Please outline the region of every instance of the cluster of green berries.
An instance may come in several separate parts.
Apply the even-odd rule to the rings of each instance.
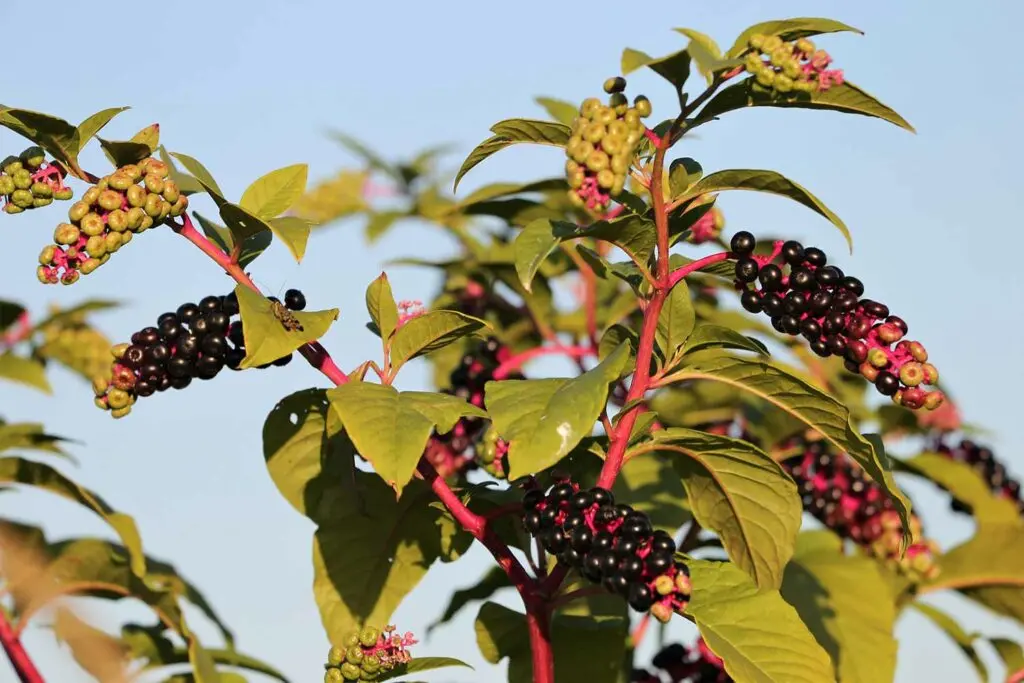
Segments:
[[[418,643],[411,633],[398,635],[394,626],[388,626],[382,631],[376,628],[368,627],[347,636],[341,645],[332,647],[329,653],[324,679],[325,683],[337,683],[345,681],[376,681],[399,665],[409,662],[411,658],[407,648]]]
[[[110,256],[131,240],[134,235],[184,213],[188,205],[188,199],[168,176],[170,168],[162,160],[147,158],[139,163],[122,166],[85,192],[81,199],[73,204],[68,213],[69,222],[59,224],[54,233],[54,244],[44,248],[40,255],[37,276],[43,284],[73,284],[82,275],[87,275],[108,261]]]
[[[644,96],[636,96],[632,108],[623,92],[626,87],[626,80],[620,76],[606,80],[604,91],[610,95],[608,105],[603,105],[599,98],[589,98],[583,102],[572,126],[572,133],[566,147],[566,175],[570,187],[569,198],[574,205],[585,209],[595,215],[601,215],[608,210],[612,198],[623,192],[638,147],[645,135],[646,127],[641,120],[651,114],[652,108],[650,101]]]
[[[7,157],[0,165],[0,201],[3,205],[4,212],[8,214],[17,214],[29,209],[45,207],[56,200],[70,200],[73,196],[73,190],[63,184],[64,174],[60,167],[46,162],[45,153],[40,147],[30,147],[17,157]]]
[[[508,442],[501,438],[496,430],[492,426],[485,432],[476,448],[476,463],[486,472],[497,479],[506,479],[508,470],[507,458],[509,447]]]
[[[45,360],[55,360],[90,381],[102,375],[109,370],[111,342],[105,335],[85,322],[84,315],[76,315],[65,318],[59,318],[52,323],[44,325],[39,331],[42,337],[41,342],[34,350],[34,355]]]
[[[744,69],[753,75],[759,85],[782,94],[793,92],[807,93],[824,91],[835,85],[841,85],[844,81],[843,70],[827,69],[833,60],[825,50],[817,50],[813,42],[805,38],[790,42],[783,41],[779,36],[755,34],[748,40],[751,51],[746,54]]]

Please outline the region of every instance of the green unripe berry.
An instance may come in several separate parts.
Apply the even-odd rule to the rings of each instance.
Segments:
[[[346,648],[350,647],[359,646],[359,631],[353,631],[348,634],[343,641],[343,643]]]
[[[567,194],[568,199],[572,205],[578,208],[583,208],[585,205],[585,201],[574,189],[570,189]]]
[[[120,343],[110,348],[112,357],[116,360],[120,360],[124,355],[130,344],[126,343]]]
[[[345,681],[358,681],[361,673],[360,668],[357,666],[346,662],[339,669]]]
[[[61,284],[68,286],[72,285],[78,281],[80,277],[79,271],[75,270],[68,270],[61,276],[60,280]]]
[[[380,659],[375,655],[369,655],[364,657],[362,664],[363,671],[370,673],[376,673],[381,667]]]
[[[180,196],[180,190],[177,185],[173,180],[165,180],[162,195],[167,202],[174,204]]]
[[[818,88],[817,82],[812,80],[797,80],[794,84],[794,91],[809,93],[816,91]]]
[[[641,118],[645,118],[651,115],[652,111],[652,105],[648,98],[642,95],[638,95],[634,101],[634,108],[638,113]]]
[[[633,127],[640,124],[640,114],[634,109],[629,109],[623,116],[621,120],[627,127]]]
[[[930,363],[923,363],[922,368],[924,375],[924,383],[930,385],[935,385],[938,381],[939,377],[939,373],[936,367]]]
[[[79,228],[71,224],[62,223],[55,229],[54,236],[54,240],[57,244],[64,245],[71,245],[78,241],[81,234]]]
[[[53,245],[46,245],[41,252],[39,258],[39,263],[44,266],[52,265],[57,249],[57,247]]]
[[[765,38],[760,49],[766,53],[770,53],[782,46],[784,41],[778,36],[772,35]]]
[[[606,135],[606,136],[601,143],[602,150],[610,155],[614,155],[622,151],[626,145],[625,140],[625,136],[620,136]]]
[[[109,388],[109,381],[103,377],[97,377],[92,380],[92,387],[94,394],[97,398],[102,397],[106,394]]]
[[[617,175],[616,179],[611,188],[609,193],[613,196],[617,196],[622,193],[625,188],[626,177],[623,175]]]
[[[162,161],[153,157],[146,159],[146,166],[143,172],[148,175],[153,175],[162,180],[166,178],[169,174],[170,170],[169,166]]]
[[[626,89],[627,83],[626,79],[620,76],[616,76],[608,79],[604,82],[603,87],[604,91],[609,94],[620,93]]]
[[[345,660],[351,664],[360,665],[364,657],[364,653],[361,647],[351,647],[346,651]]]
[[[110,254],[104,254],[103,256],[99,258],[99,261],[100,265],[104,265],[108,262],[110,258]]]
[[[68,212],[69,220],[76,223],[81,221],[91,211],[89,204],[83,201],[78,201],[71,206]]]
[[[773,84],[776,76],[774,70],[769,67],[764,67],[757,72],[755,76],[757,83],[765,87],[771,87]]]
[[[124,232],[128,227],[128,214],[124,211],[120,209],[116,209],[107,215],[107,227],[116,233]]]
[[[108,189],[102,191],[98,199],[98,205],[103,209],[107,211],[111,211],[122,207],[123,194],[115,190]]]
[[[7,203],[4,207],[4,212],[11,215],[22,213],[25,209],[16,205],[12,203]]]
[[[776,75],[774,82],[774,88],[781,93],[790,92],[793,88],[794,83],[792,78],[782,73]]]
[[[787,46],[783,46],[771,52],[770,56],[770,60],[773,66],[777,67],[781,67],[792,58],[792,52]]]
[[[329,652],[327,662],[328,660],[328,666],[333,667],[338,667],[345,661],[346,655],[346,649],[341,647],[332,646]]]
[[[105,243],[105,249],[107,253],[113,253],[120,249],[122,243],[121,234],[116,232],[109,232],[101,238]]]
[[[13,179],[9,176],[5,174],[0,175],[0,195],[10,195],[16,188]]]
[[[661,603],[657,603],[650,608],[650,614],[661,623],[667,623],[671,620],[672,614],[671,608],[666,605]]]
[[[45,152],[40,146],[32,146],[22,152],[19,156],[24,165],[34,169],[42,165],[45,161]]]
[[[149,194],[146,199],[144,210],[147,215],[152,218],[155,218],[159,216],[161,212],[163,200],[158,194]]]
[[[762,49],[767,38],[764,34],[757,33],[752,35],[748,40],[748,45],[752,48],[758,50]]]
[[[136,232],[142,232],[150,228],[154,225],[154,219],[147,215],[144,215],[141,224],[139,228]]]
[[[656,592],[660,595],[665,596],[672,594],[675,590],[675,582],[670,576],[662,575],[656,578],[654,587]]]
[[[54,191],[54,198],[58,200],[65,201],[72,199],[74,195],[73,189],[69,187],[64,188],[59,190]]]
[[[581,115],[589,119],[593,119],[593,116],[602,105],[599,99],[594,97],[585,99],[581,105],[580,110]]]
[[[170,216],[175,217],[175,218],[181,216],[186,210],[188,206],[188,198],[184,195],[180,195],[173,205],[170,210]]]
[[[23,169],[11,174],[16,188],[26,190],[30,189],[34,182],[31,173],[28,171]]]
[[[613,172],[618,175],[623,175],[627,173],[631,163],[630,156],[626,153],[620,153],[612,158],[610,167]]]
[[[84,248],[87,253],[92,257],[100,259],[107,253],[105,236],[99,235],[89,237]]]
[[[11,156],[7,156],[0,165],[0,169],[2,169],[4,173],[11,175],[24,167],[22,163],[17,157]]]
[[[133,237],[133,233],[129,231],[125,231],[127,232],[120,233],[121,242],[122,246],[123,246],[129,243]]]
[[[874,367],[882,369],[889,365],[889,359],[886,353],[882,349],[874,348],[869,351],[867,362]]]
[[[340,669],[336,668],[331,668],[326,671],[324,678],[324,683],[341,683],[344,679]]]
[[[614,111],[617,117],[623,115],[629,108],[628,98],[622,93],[615,93],[610,96],[609,101],[609,105]]]
[[[79,268],[83,274],[87,275],[93,272],[102,265],[101,261],[96,258],[90,258],[80,264]]]
[[[690,578],[682,572],[678,572],[675,578],[676,591],[681,594],[686,596],[690,596],[692,589],[692,584]]]
[[[788,77],[795,80],[799,79],[804,74],[798,61],[798,60],[791,58],[782,65],[782,72]]]
[[[129,210],[126,215],[127,219],[127,225],[129,230],[138,230],[141,226],[146,215],[144,210],[138,207],[134,207]]]
[[[610,162],[609,155],[600,150],[595,150],[587,157],[586,161],[587,167],[592,171],[596,173],[607,168]]]
[[[752,73],[756,73],[763,65],[763,61],[759,54],[755,53],[749,53],[745,59],[744,66],[746,70]]]
[[[576,147],[572,157],[572,159],[578,163],[585,163],[590,154],[595,150],[591,143],[585,141],[581,141]]]
[[[586,177],[585,173],[582,169],[578,169],[577,171],[567,174],[567,181],[570,187],[576,190],[582,187]]]
[[[171,205],[160,197],[159,199],[160,213],[155,218],[155,222],[160,223],[164,221],[167,218],[171,211],[172,207]]]
[[[616,175],[610,168],[606,168],[597,173],[597,181],[600,187],[604,189],[610,189],[615,183],[616,179]]]
[[[815,47],[814,43],[810,39],[802,38],[797,40],[795,44],[796,49],[800,52],[809,55],[815,53]]]
[[[599,122],[607,126],[611,124],[614,121],[618,119],[618,115],[612,107],[601,106],[597,111],[595,115],[594,120]]]
[[[11,202],[17,206],[24,209],[33,206],[33,201],[34,197],[30,191],[26,189],[19,189],[14,191],[11,196]]]
[[[606,134],[607,130],[605,126],[599,123],[592,123],[585,129],[582,138],[593,145],[601,141]]]
[[[115,190],[121,191],[125,191],[134,183],[130,176],[120,171],[118,171],[111,175],[108,182],[109,186]]]
[[[129,178],[133,184],[138,182],[143,177],[143,173],[137,164],[128,164],[118,169],[117,173],[119,173]]]
[[[96,183],[95,187],[101,192],[109,188],[108,182],[109,176],[105,176]]]
[[[94,186],[88,189],[83,195],[81,201],[90,206],[95,205],[99,198],[101,190]]]
[[[127,406],[125,407],[111,410],[111,416],[116,419],[122,418],[128,415],[131,411],[131,406]]]
[[[378,629],[371,627],[367,627],[362,630],[359,635],[359,641],[362,646],[367,647],[372,647],[376,645],[379,639],[381,634]]]
[[[108,410],[110,409],[106,401],[105,397],[101,398],[94,398],[94,405],[99,408],[103,410]]]
[[[150,173],[145,176],[144,181],[144,185],[149,192],[158,194],[162,192],[164,188],[164,182],[162,178]]]
[[[32,203],[33,208],[41,208],[49,205],[53,203],[53,197],[34,197]]]
[[[45,266],[39,266],[36,271],[37,279],[43,284],[51,284],[55,281],[51,278],[49,269]]]
[[[915,387],[921,384],[924,379],[924,373],[922,365],[915,361],[904,364],[900,369],[899,374],[899,378],[902,383],[909,387]]]
[[[126,194],[128,202],[131,207],[144,207],[148,197],[147,191],[143,188],[137,185],[132,185],[127,190]]]
[[[102,218],[97,213],[89,213],[79,221],[79,225],[83,233],[89,236],[94,236],[99,235],[105,232],[106,227]]]
[[[932,391],[927,394],[924,403],[924,408],[930,411],[939,407],[944,401],[944,394],[940,391]]]

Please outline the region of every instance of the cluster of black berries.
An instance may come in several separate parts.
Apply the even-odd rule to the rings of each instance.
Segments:
[[[73,189],[64,185],[64,170],[55,165],[47,163],[44,151],[39,147],[30,147],[17,157],[7,157],[0,165],[0,198],[5,214],[16,214],[31,209],[47,206],[55,200],[70,200],[73,196]]]
[[[170,169],[162,160],[147,158],[137,164],[129,164],[102,178],[71,206],[68,213],[70,222],[59,224],[54,233],[54,244],[44,248],[40,255],[36,277],[45,284],[73,284],[82,275],[88,275],[107,262],[112,254],[128,243],[133,236],[185,212],[189,201],[169,176]]]
[[[426,447],[424,455],[444,478],[483,465],[488,472],[501,477],[505,471],[503,460],[508,445],[492,430],[486,429],[487,423],[483,418],[463,417],[449,433],[432,435]],[[450,386],[441,392],[459,397],[478,407],[484,408],[484,393],[486,383],[494,379],[494,373],[501,364],[511,356],[511,350],[496,338],[490,337],[479,344],[476,349],[466,354],[458,366],[450,375]],[[523,375],[517,372],[508,374],[505,378],[522,379]]]
[[[571,136],[566,147],[566,174],[570,188],[568,197],[574,205],[586,209],[597,216],[609,210],[611,198],[620,194],[623,190],[638,147],[645,134],[646,127],[641,120],[652,114],[651,102],[644,96],[636,97],[632,108],[623,92],[626,87],[626,80],[620,76],[605,81],[604,89],[610,96],[608,104],[604,106],[598,98],[588,98],[581,105],[578,116],[573,123]]]
[[[808,93],[827,90],[834,85],[840,85],[845,81],[842,70],[828,69],[832,61],[831,56],[823,50],[817,50],[813,42],[805,38],[787,43],[775,35],[754,34],[748,41],[749,48],[743,68],[754,76],[758,84],[779,93],[801,92]]]
[[[1024,502],[1021,498],[1021,487],[1020,482],[1010,477],[1004,465],[997,460],[992,450],[988,447],[980,446],[973,441],[965,439],[953,447],[939,441],[935,446],[935,451],[940,453],[956,461],[968,464],[986,481],[993,492],[1012,501],[1023,515],[1024,513]],[[957,501],[952,501],[952,508],[957,511],[970,512],[965,506]]]
[[[325,683],[339,683],[345,681],[376,681],[390,672],[398,665],[409,662],[412,658],[407,648],[418,643],[411,632],[401,635],[397,634],[394,626],[389,626],[381,630],[372,627],[368,627],[347,636],[341,646],[332,647],[328,655],[324,679]]]
[[[845,275],[840,268],[827,264],[827,256],[818,248],[801,246],[797,241],[776,242],[772,253],[766,256],[754,255],[757,241],[751,233],[743,231],[732,237],[731,251],[738,258],[735,268],[737,290],[742,291],[741,304],[750,313],[766,313],[776,331],[794,336],[801,335],[810,342],[810,348],[820,357],[837,356],[844,358],[846,368],[873,383],[879,393],[891,397],[896,404],[913,409],[924,408],[935,410],[945,398],[940,390],[926,391],[921,385],[934,385],[938,380],[938,371],[928,360],[927,352],[921,343],[904,339],[909,327],[902,319],[892,315],[884,304],[862,297],[865,287],[859,279]]]
[[[147,327],[133,334],[130,344],[119,344],[111,350],[114,358],[109,377],[98,377],[93,383],[97,406],[111,412],[112,417],[119,418],[128,414],[136,400],[169,389],[184,389],[195,379],[208,380],[217,376],[225,366],[237,371],[246,355],[241,319],[231,320],[240,313],[237,296],[232,292],[224,296],[211,295],[204,298],[198,303],[182,304],[176,311],[162,314],[154,327]],[[285,294],[285,306],[292,310],[302,310],[306,304],[304,295],[294,288]],[[260,367],[282,366],[291,361],[292,353]]]
[[[659,651],[652,660],[652,666],[656,671],[633,669],[630,679],[631,683],[705,683],[730,683],[734,680],[726,673],[722,659],[715,655],[701,637],[691,648],[680,644],[671,644]]]
[[[801,453],[780,463],[798,485],[804,509],[842,538],[848,538],[887,564],[915,579],[935,577],[940,569],[934,560],[938,549],[932,541],[922,538],[921,520],[915,515],[911,515],[911,535],[915,540],[904,555],[900,554],[903,532],[902,521],[891,500],[878,485],[866,477],[863,471],[847,455],[831,453],[825,441],[801,436],[792,440],[787,446]]]
[[[556,484],[545,494],[537,489],[528,490],[523,499],[523,523],[527,532],[539,539],[546,551],[557,557],[560,563],[578,571],[585,578],[626,599],[630,607],[639,612],[649,612],[662,623],[668,622],[674,612],[681,612],[690,600],[691,588],[688,567],[675,559],[676,545],[671,536],[662,530],[654,530],[647,515],[625,504],[616,505],[610,491],[597,487],[585,491],[567,480]]]

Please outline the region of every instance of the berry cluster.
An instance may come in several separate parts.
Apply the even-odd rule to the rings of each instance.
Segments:
[[[111,349],[114,359],[108,376],[93,381],[97,407],[111,411],[112,417],[119,418],[128,414],[136,400],[171,388],[180,390],[190,385],[193,379],[208,380],[217,376],[224,367],[237,371],[246,355],[241,319],[231,320],[240,313],[237,296],[232,292],[224,296],[211,295],[204,298],[198,303],[185,303],[175,311],[160,315],[155,326],[145,328],[132,335],[130,344],[119,344]],[[285,306],[291,310],[302,310],[306,304],[304,295],[294,288],[285,294]],[[282,366],[291,361],[292,353],[259,367]]]
[[[447,478],[466,470],[473,469],[482,462],[487,470],[493,473],[505,471],[501,459],[507,451],[507,444],[492,430],[487,430],[485,439],[486,422],[483,418],[463,417],[449,433],[432,435],[426,447],[424,455],[443,477]],[[457,396],[478,407],[484,408],[484,390],[486,383],[494,379],[494,372],[511,354],[511,350],[497,339],[492,337],[480,343],[478,347],[464,356],[460,364],[450,375],[450,386],[442,392]],[[520,373],[510,373],[507,378],[523,379]]]
[[[400,664],[410,661],[411,657],[406,648],[418,643],[411,632],[398,636],[395,626],[388,626],[382,630],[370,627],[352,633],[344,640],[343,645],[332,647],[329,653],[324,679],[325,683],[338,683],[344,681],[375,681]]]
[[[646,128],[641,119],[651,115],[651,103],[646,97],[637,96],[631,108],[625,95],[626,80],[620,76],[605,81],[604,90],[611,95],[608,104],[604,106],[598,98],[588,98],[582,104],[572,127],[572,133],[566,147],[566,172],[570,190],[568,195],[573,205],[586,209],[596,215],[601,215],[609,209],[611,198],[620,194],[623,190],[638,147],[645,134]]]
[[[662,530],[654,531],[647,515],[624,504],[616,505],[610,491],[597,487],[585,491],[569,481],[562,481],[551,488],[546,495],[538,489],[528,490],[523,499],[523,524],[528,533],[538,538],[546,551],[557,557],[560,563],[580,572],[583,577],[626,599],[630,607],[639,612],[649,612],[662,623],[668,622],[674,612],[681,612],[689,601],[691,589],[688,567],[675,559],[676,545],[671,536]]]
[[[1004,465],[998,461],[990,448],[981,446],[970,440],[964,439],[958,445],[950,446],[941,442],[936,444],[935,451],[940,453],[951,459],[970,465],[983,479],[987,481],[991,490],[1001,496],[1013,501],[1020,512],[1024,515],[1024,502],[1021,498],[1021,486],[1019,481],[1010,477]],[[958,502],[953,500],[953,509],[957,511],[970,511]]]
[[[54,199],[69,200],[73,197],[73,189],[64,185],[64,172],[60,167],[46,162],[44,151],[38,147],[31,147],[23,152],[19,157],[9,157],[0,164],[0,201],[6,214],[17,214],[29,209],[44,207],[52,203]]]
[[[631,683],[664,683],[668,680],[672,683],[731,683],[733,679],[725,672],[723,660],[713,653],[701,637],[691,648],[680,644],[672,644],[665,647],[656,654],[652,660],[652,667],[659,672],[639,669],[633,669],[630,679]]]
[[[717,239],[725,226],[725,220],[722,212],[718,207],[713,207],[692,225],[687,241],[696,245],[702,244]],[[711,202],[716,198],[712,195],[707,195],[693,206],[696,207]]]
[[[939,569],[935,561],[936,547],[931,540],[916,540],[901,558],[900,553],[903,531],[902,522],[891,500],[879,486],[873,482],[844,454],[831,454],[823,440],[800,437],[788,445],[802,452],[780,463],[798,484],[804,509],[842,538],[848,538],[890,566],[908,575],[911,579],[932,578],[938,574]],[[922,538],[920,519],[911,515],[911,534],[914,539]]]
[[[122,166],[85,192],[80,201],[73,204],[68,213],[70,223],[59,224],[54,233],[54,244],[44,248],[40,255],[37,276],[43,284],[73,284],[82,275],[87,275],[108,261],[111,255],[131,240],[133,236],[184,212],[188,205],[188,198],[181,193],[175,182],[168,178],[169,166],[156,158],[147,158],[139,163]]]
[[[35,355],[42,358],[55,360],[89,380],[102,376],[109,368],[111,344],[105,335],[85,322],[83,314],[59,318],[39,329],[42,338],[40,344],[35,350]]]
[[[785,43],[780,37],[755,34],[748,40],[751,51],[747,53],[743,68],[755,77],[757,83],[779,93],[800,92],[807,93],[824,91],[835,85],[840,85],[845,81],[842,70],[828,69],[832,61],[831,56],[823,50],[816,50],[814,43],[805,38]]]
[[[890,315],[887,305],[862,297],[865,287],[859,279],[845,275],[840,268],[827,264],[827,254],[814,247],[804,247],[797,241],[777,242],[768,256],[755,256],[756,240],[749,232],[740,231],[731,239],[731,250],[738,260],[735,267],[737,290],[742,291],[741,304],[748,312],[768,314],[775,330],[794,336],[801,335],[809,341],[811,350],[823,358],[832,355],[844,357],[846,368],[873,383],[879,393],[891,397],[896,404],[912,409],[924,408],[935,410],[945,398],[940,390],[927,391],[920,385],[935,385],[939,371],[928,361],[928,353],[921,343],[904,339],[909,327],[900,317]]]

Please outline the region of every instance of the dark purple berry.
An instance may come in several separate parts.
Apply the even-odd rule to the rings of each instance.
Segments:
[[[224,296],[221,306],[221,310],[230,317],[236,315],[240,312],[240,309],[236,293],[233,291]]]
[[[740,301],[743,308],[750,313],[758,313],[762,311],[761,298],[756,291],[748,290],[741,295]]]
[[[784,243],[782,247],[781,253],[785,261],[789,264],[795,266],[801,264],[804,259],[804,248],[799,242],[791,240]]]
[[[654,601],[652,592],[648,586],[642,583],[633,583],[629,590],[629,597],[628,602],[631,608],[639,612],[645,612],[650,609]]]
[[[303,293],[296,289],[290,289],[285,292],[284,299],[284,303],[287,308],[294,311],[302,311],[306,306],[306,299]]]
[[[822,250],[815,247],[809,247],[804,250],[804,262],[817,268],[823,268],[827,263],[827,256]]]
[[[813,342],[821,337],[821,326],[818,321],[812,318],[805,318],[800,323],[800,332],[804,337]]]
[[[758,263],[753,258],[743,258],[736,262],[735,271],[736,278],[742,282],[751,283],[757,279],[759,271]]]
[[[850,276],[845,276],[842,281],[841,286],[848,291],[849,291],[858,297],[862,296],[865,290],[863,283],[858,278]]]
[[[580,526],[573,530],[570,540],[572,548],[582,553],[588,552],[593,547],[594,536],[593,532],[585,526]]]
[[[525,509],[528,510],[535,510],[544,499],[543,493],[537,489],[530,489],[524,494],[522,502]]]
[[[781,270],[777,265],[769,263],[760,269],[758,275],[758,279],[764,291],[772,292],[780,289],[782,285],[782,279],[783,275]]]
[[[809,301],[809,309],[813,315],[820,316],[824,314],[830,309],[832,302],[832,296],[829,292],[822,290],[818,290],[813,293]]]
[[[792,288],[799,291],[810,291],[816,289],[816,280],[814,274],[808,269],[800,267],[792,268],[789,278],[789,283]]]
[[[160,342],[152,345],[145,350],[145,362],[161,365],[166,362],[170,355],[170,350],[166,344]]]
[[[199,309],[197,305],[193,303],[185,303],[178,307],[176,313],[178,318],[185,324],[189,324],[194,317],[199,314]]]
[[[190,359],[194,358],[198,355],[199,349],[199,341],[196,336],[189,334],[179,337],[176,341],[174,347],[174,356]]]
[[[203,356],[208,356],[223,357],[227,349],[227,343],[225,338],[220,334],[207,334],[200,342],[200,350]]]
[[[167,373],[172,378],[191,376],[193,369],[191,361],[185,358],[176,356],[170,359],[167,364]]]
[[[224,364],[222,359],[212,356],[202,356],[196,362],[196,374],[199,379],[208,380],[216,376],[220,371]]]
[[[830,288],[836,286],[840,281],[840,277],[838,272],[834,267],[828,266],[827,267],[819,268],[815,273],[815,278],[819,285]]]
[[[671,554],[664,552],[658,552],[647,555],[646,562],[646,567],[649,576],[656,576],[660,575],[666,571],[671,567],[674,561]]]
[[[190,385],[192,378],[190,374],[186,376],[174,377],[169,378],[170,387],[177,390],[181,390]]]
[[[145,356],[145,350],[143,347],[133,344],[127,348],[120,362],[127,367],[134,369],[138,368],[143,363]]]
[[[212,312],[221,310],[221,297],[219,296],[212,295],[203,298],[198,305],[200,312],[204,315]]]
[[[762,297],[761,301],[761,305],[765,313],[774,318],[782,315],[785,310],[783,299],[777,293],[769,293]]]
[[[756,238],[750,232],[744,231],[739,231],[732,238],[730,244],[731,251],[735,254],[742,256],[748,255],[753,252],[756,247]]]
[[[883,319],[889,316],[889,309],[886,305],[870,300],[862,300],[861,303],[866,314],[876,319]]]
[[[887,396],[892,396],[900,389],[900,381],[896,376],[889,372],[885,371],[880,371],[875,381],[875,385],[880,394]]]
[[[607,505],[614,505],[614,497],[610,491],[604,488],[598,487],[594,487],[589,490],[594,499],[594,503],[600,506]]]
[[[585,490],[580,490],[573,496],[572,505],[576,510],[587,510],[594,504],[594,498],[593,494]]]
[[[159,342],[161,338],[159,330],[154,327],[147,327],[139,332],[139,344],[143,346],[150,346]]]
[[[785,296],[784,301],[785,311],[793,315],[799,316],[807,310],[808,304],[804,296],[798,292],[791,291]]]

